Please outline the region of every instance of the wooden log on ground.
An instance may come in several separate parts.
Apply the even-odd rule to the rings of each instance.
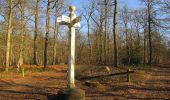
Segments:
[[[93,76],[84,77],[77,79],[80,80],[92,79],[99,78],[106,77],[118,75],[124,75],[132,73],[134,73],[134,71],[127,71],[129,72],[125,72],[115,73],[103,75]]]

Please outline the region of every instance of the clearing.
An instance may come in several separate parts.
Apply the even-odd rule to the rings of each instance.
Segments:
[[[127,100],[131,99],[142,100],[146,99],[157,100],[170,100],[170,65],[164,64],[165,65],[161,65],[150,68],[148,67],[144,68],[138,67],[137,68],[131,67],[136,72],[131,75],[132,82],[126,82],[126,75],[116,75],[107,77],[103,77],[94,79],[82,80],[76,80],[76,86],[86,91],[86,100]],[[1,71],[0,74],[0,100],[47,100],[53,97],[61,89],[66,88],[67,84],[66,78],[67,66],[65,65],[60,65],[50,66],[50,68],[46,70],[42,70],[42,66],[34,66],[29,65],[25,66],[26,73],[25,71],[25,77],[23,78],[21,74],[16,71],[16,68],[12,69],[11,70],[10,72],[6,73]],[[89,69],[82,67],[83,70],[78,70],[81,68],[77,68],[77,72],[77,77],[86,77],[98,75],[108,74],[107,69],[106,71],[104,67],[99,66],[98,70],[92,70],[97,68],[94,68],[96,67]],[[89,87],[85,85],[86,80],[87,81],[96,81],[98,82],[102,85],[98,87]],[[111,68],[112,72],[115,73],[126,71],[127,68],[123,67],[119,67],[117,68]],[[2,66],[1,69],[2,71]]]

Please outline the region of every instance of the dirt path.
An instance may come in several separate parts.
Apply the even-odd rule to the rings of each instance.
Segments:
[[[118,81],[113,79],[112,81],[104,83],[102,84],[106,87],[100,88],[92,88],[82,85],[85,83],[78,81],[77,82],[77,86],[85,90],[86,92],[86,100],[139,100],[144,100],[148,99],[153,100],[170,100],[170,65],[164,65],[157,67],[153,68],[150,70],[136,70],[135,73],[132,78],[134,80],[130,83],[126,82]],[[27,73],[25,79],[18,75],[20,74],[10,73],[12,76],[12,78],[0,78],[0,100],[48,100],[48,99],[51,95],[55,95],[61,89],[66,88],[66,71],[64,68],[64,70],[48,72],[41,72]]]

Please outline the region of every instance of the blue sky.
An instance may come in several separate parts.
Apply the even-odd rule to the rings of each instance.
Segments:
[[[118,0],[118,1],[121,7],[122,6],[126,3],[127,3],[128,7],[134,9],[132,8],[137,8],[142,7],[142,5],[140,1],[141,0]],[[75,5],[78,9],[82,9],[81,8],[84,3],[86,3],[87,0],[65,0],[66,3],[66,1],[72,3],[70,4]],[[98,0],[96,0],[96,1],[97,1]]]
[[[141,0],[118,0],[119,7],[118,5],[119,9],[122,8],[126,3],[128,7],[128,8],[132,9],[136,9],[141,8],[143,4],[139,1]],[[77,10],[76,14],[79,15],[80,15],[79,10],[81,10],[84,5],[87,5],[88,1],[89,0],[65,0],[63,1],[68,3],[68,4],[76,6]],[[86,21],[85,23],[84,18],[81,22],[84,27],[82,29],[83,32],[86,32],[87,31],[86,26]]]

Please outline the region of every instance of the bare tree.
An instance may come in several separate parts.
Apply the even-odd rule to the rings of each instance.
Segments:
[[[50,25],[50,0],[48,0],[46,14],[46,32],[45,43],[44,56],[44,68],[46,68],[48,63],[48,57],[47,59],[48,55],[48,47],[49,39]]]
[[[59,8],[59,0],[57,0],[55,3],[56,7],[55,8],[55,24],[54,37],[54,44],[53,53],[54,51],[53,60],[53,64],[57,64],[55,63],[58,62],[57,59],[57,49],[58,35],[58,25],[57,18],[59,15],[59,10],[58,12]]]
[[[105,41],[104,46],[104,64],[107,64],[107,53],[108,55],[107,50],[108,44],[107,46],[108,42],[107,44],[108,39],[107,41],[108,36],[107,31],[107,23],[108,9],[108,0],[105,0],[104,2],[105,8],[104,6],[105,12],[105,34],[104,38],[105,36],[104,41]]]
[[[34,56],[33,61],[34,59],[34,64],[37,64],[37,40],[38,28],[38,24],[39,20],[38,22],[39,18],[38,19],[39,15],[38,12],[39,14],[39,4],[40,0],[36,0],[36,4],[35,13],[35,23],[34,36]]]
[[[6,67],[5,71],[8,71],[9,67],[9,63],[10,53],[10,40],[12,32],[12,4],[13,0],[9,0],[8,4],[9,8],[8,19],[8,32],[7,36],[8,34],[7,39],[7,45],[6,58]]]
[[[103,58],[102,60],[103,56],[103,38],[102,40],[103,34],[103,27],[104,21],[103,14],[104,10],[103,12],[102,7],[100,4],[99,7],[95,7],[98,8],[95,10],[99,12],[96,12],[100,14],[98,20],[97,17],[98,15],[93,14],[93,16],[91,16],[91,18],[96,25],[97,26],[96,35],[96,43],[97,51],[96,49],[97,53],[97,59],[96,59],[98,64],[103,64]]]
[[[128,10],[127,5],[125,5],[122,13],[123,20],[124,28],[126,29],[124,29],[126,44],[126,54],[128,59],[128,63],[129,65],[131,60],[130,53],[131,52],[130,49],[129,43],[128,32],[128,16],[129,18],[128,14]]]
[[[113,30],[114,44],[114,67],[117,67],[118,65],[118,54],[117,50],[118,50],[117,44],[117,40],[118,28],[117,18],[118,16],[118,4],[117,0],[115,0],[114,3],[115,3],[114,8],[114,18],[113,22],[114,20],[113,25]]]
[[[25,8],[25,0],[21,0],[20,2],[21,10],[21,24],[20,28],[21,26],[20,36],[21,40],[20,45],[20,49],[19,58],[17,66],[18,66],[18,71],[19,69],[22,65],[24,63],[23,60],[23,56],[24,42],[24,37],[25,33],[24,28],[24,22]]]
[[[151,38],[152,40],[151,35],[151,8],[152,4],[151,6],[151,0],[147,0],[147,4],[148,14],[148,32],[149,46],[149,65],[153,64],[152,63],[152,41]]]
[[[153,1],[155,0],[142,0],[140,1],[144,2],[147,8],[147,13],[148,21],[147,19],[148,27],[148,36],[149,50],[149,57],[148,57],[149,59],[148,62],[150,66],[152,63],[152,38],[151,34],[152,30],[151,28],[152,16],[152,12],[153,8],[152,10],[153,6]]]

